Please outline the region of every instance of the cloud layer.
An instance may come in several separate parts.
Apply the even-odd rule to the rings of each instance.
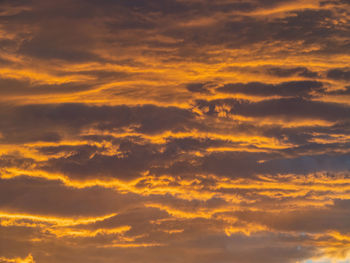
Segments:
[[[72,0],[21,0],[17,1],[0,1],[0,262],[36,263],[91,262],[194,263],[201,262],[274,263],[347,262],[350,258],[350,150],[350,20],[350,4],[344,0],[321,1],[259,0],[242,1],[176,0]]]

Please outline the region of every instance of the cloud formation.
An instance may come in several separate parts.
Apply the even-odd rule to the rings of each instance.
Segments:
[[[0,1],[0,262],[31,263],[95,262],[112,263],[204,262],[275,263],[346,262],[350,257],[349,195],[350,191],[350,83],[349,57],[350,43],[350,6],[347,0],[311,0],[301,1],[279,0],[216,0],[135,0],[131,1],[117,0],[21,0],[17,1]]]

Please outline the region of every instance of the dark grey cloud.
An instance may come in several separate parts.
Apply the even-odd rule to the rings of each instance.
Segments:
[[[81,189],[72,188],[68,188],[58,181],[48,181],[44,179],[28,177],[24,176],[8,180],[0,180],[1,197],[0,206],[1,211],[7,211],[13,213],[20,213],[33,214],[45,216],[72,217],[82,216],[85,217],[100,216],[115,213],[128,207],[132,207],[138,203],[139,199],[136,195],[130,194],[121,194],[111,189],[107,189],[99,187],[93,187]]]
[[[281,77],[287,77],[296,76],[310,78],[315,78],[319,76],[317,72],[314,72],[305,67],[285,68],[276,67],[272,67],[267,70],[268,73],[274,76]]]
[[[199,109],[205,109],[207,115],[215,115],[221,110],[216,107],[227,105],[231,108],[227,113],[253,117],[265,117],[280,118],[285,120],[302,119],[318,119],[332,121],[338,121],[347,120],[350,115],[350,108],[346,105],[342,104],[308,100],[301,98],[283,98],[281,99],[270,99],[257,102],[252,102],[244,100],[230,99],[221,99],[209,101],[201,100],[197,100],[196,105]],[[206,111],[206,106],[210,110]]]
[[[341,37],[347,38],[349,29],[345,27],[333,25],[330,21],[338,17],[331,10],[313,9],[306,9],[301,11],[295,11],[287,13],[285,17],[272,19],[260,19],[250,16],[239,16],[234,19],[227,18],[226,20],[220,20],[213,24],[207,26],[187,28],[171,28],[164,33],[168,36],[175,36],[176,38],[183,39],[183,44],[179,48],[179,55],[181,51],[185,52],[186,47],[208,47],[214,45],[223,46],[227,48],[245,48],[254,44],[270,42],[280,41],[279,47],[283,49],[284,45],[292,41],[302,41],[304,46],[313,45],[316,43],[321,47],[316,51],[310,51],[310,53],[316,52],[325,54],[338,52],[339,53],[345,52],[344,42],[336,41]],[[196,55],[198,58],[198,52],[192,48],[190,52],[182,53],[187,56]],[[276,53],[283,52],[281,49],[277,49]],[[302,48],[299,52],[305,52]],[[303,72],[307,75],[310,72]]]
[[[93,88],[93,83],[74,83],[54,84],[49,85],[47,84],[36,84],[32,83],[28,80],[7,79],[1,78],[0,81],[0,85],[1,89],[0,92],[3,96],[14,95],[12,96],[19,95],[31,95],[54,94],[61,94],[78,92],[85,91],[89,90]]]
[[[191,83],[186,85],[186,89],[191,92],[196,93],[202,93],[206,94],[210,93],[210,91],[211,83]]]
[[[25,169],[27,169],[31,167],[35,164],[35,160],[31,158],[21,156],[19,153],[14,153],[12,154],[2,154],[0,157],[0,168],[13,167]]]
[[[102,130],[111,130],[135,125],[134,131],[148,133],[157,133],[168,130],[181,131],[186,130],[186,124],[190,123],[194,119],[195,115],[191,112],[187,110],[174,107],[159,107],[152,105],[137,106],[131,107],[125,105],[115,106],[95,106],[83,104],[53,104],[51,105],[30,105],[14,107],[5,107],[1,114],[2,122],[0,126],[0,131],[3,136],[2,140],[11,141],[58,141],[66,132],[77,135],[83,128],[92,127]]]
[[[350,158],[349,154],[332,153],[330,149],[322,149],[330,151],[330,153],[324,154],[319,154],[316,152],[312,155],[297,156],[288,158],[281,153],[258,153],[234,152],[220,152],[208,154],[202,158],[195,158],[189,162],[183,161],[174,162],[171,166],[164,168],[159,167],[151,169],[151,172],[158,174],[166,173],[176,175],[196,173],[203,174],[215,174],[235,178],[254,177],[255,175],[264,174],[274,175],[281,174],[302,174],[306,175],[318,172],[346,172],[350,170]],[[305,146],[304,151],[310,150],[312,153],[312,147]],[[334,148],[340,148],[335,143]]]
[[[233,94],[244,94],[256,96],[272,96],[295,97],[307,97],[324,92],[323,83],[316,81],[293,81],[277,84],[269,84],[258,82],[242,83],[238,83],[226,84],[221,87],[217,88],[218,92]]]
[[[333,231],[348,232],[350,227],[349,220],[343,220],[350,217],[349,210],[349,200],[335,200],[333,205],[329,205],[322,208],[315,208],[282,213],[272,216],[271,214],[262,212],[255,212],[243,211],[236,213],[240,219],[250,222],[257,222],[257,221],[275,229],[287,231],[293,231],[313,233],[323,233],[327,231]]]
[[[288,12],[281,18],[259,18],[249,15],[249,12],[263,8],[272,8],[291,1],[255,1],[247,2],[235,1],[231,2],[223,1],[177,1],[173,0],[159,1],[133,1],[129,3],[125,1],[65,1],[59,3],[36,0],[22,5],[32,7],[19,13],[0,17],[9,32],[21,32],[12,41],[11,47],[16,47],[12,52],[36,59],[45,60],[58,60],[70,63],[97,62],[114,62],[114,58],[106,56],[101,56],[102,53],[123,55],[142,50],[143,55],[159,56],[164,61],[192,60],[201,61],[215,61],[214,56],[209,53],[212,46],[217,45],[229,48],[246,48],[257,43],[274,42],[282,41],[281,49],[289,42],[302,41],[305,46],[317,44],[321,47],[318,51],[310,51],[305,53],[347,53],[349,28],[339,23],[335,25],[330,21],[337,20],[338,10],[310,9]],[[317,77],[316,73],[302,67],[296,67],[285,71],[272,70],[272,74],[282,75],[289,74],[295,74],[302,77],[311,78]],[[189,22],[213,17],[213,23],[191,25]],[[173,43],[156,39],[154,35],[173,38],[179,41]],[[239,12],[236,16],[227,15],[233,12]],[[143,41],[138,41],[141,36]],[[348,39],[343,41],[337,39]]]
[[[290,16],[278,19],[269,24],[271,32],[277,38],[282,40],[301,39],[307,43],[309,43],[312,41],[316,41],[321,44],[322,44],[321,38],[325,37],[336,36],[339,32],[333,27],[331,25],[325,26],[324,21],[334,16],[331,10],[314,9],[305,9],[307,10],[292,12]]]
[[[332,69],[327,72],[327,77],[331,79],[338,80],[350,81],[350,69],[344,68],[342,69],[338,68],[336,69]]]
[[[264,163],[259,167],[261,172],[276,174],[280,173],[281,174],[295,173],[296,174],[308,174],[322,171],[339,172],[346,171],[350,171],[350,154],[330,154],[321,154],[307,155],[294,158],[277,159],[268,161]]]
[[[98,178],[102,179],[112,177],[124,180],[129,180],[137,177],[141,177],[143,172],[150,171],[157,174],[165,173],[180,174],[187,174],[195,171],[199,167],[192,167],[192,169],[188,169],[197,158],[190,152],[203,152],[210,147],[230,146],[234,147],[235,144],[219,140],[191,138],[168,138],[164,144],[152,144],[134,137],[127,138],[118,140],[104,137],[104,141],[111,142],[118,149],[118,153],[107,155],[103,152],[109,149],[107,148],[87,145],[77,146],[59,146],[41,147],[36,150],[50,157],[48,161],[37,163],[37,168],[52,172],[60,172],[72,178],[84,179],[89,178],[93,179]],[[236,164],[241,163],[242,159],[238,154],[232,154],[230,161],[238,158]],[[55,157],[54,154],[66,154],[62,157]],[[97,141],[100,139],[88,137],[90,140]],[[222,164],[226,161],[222,159]],[[205,167],[200,168],[205,171]],[[208,163],[212,161],[208,159]],[[181,169],[181,162],[183,166]],[[211,164],[204,164],[210,166]]]
[[[184,22],[205,17],[209,17],[219,13],[227,13],[235,11],[250,12],[262,6],[266,7],[281,4],[289,1],[271,1],[243,3],[239,1],[230,3],[224,2],[191,1],[187,2],[171,0],[165,1],[134,1],[130,3],[123,1],[86,1],[82,2],[76,1],[66,4],[44,3],[40,1],[34,1],[34,9],[3,18],[6,22],[18,27],[22,24],[33,26],[39,26],[39,30],[31,32],[31,36],[21,38],[19,52],[31,56],[42,59],[58,59],[75,62],[96,61],[104,60],[93,50],[99,48],[103,40],[97,32],[101,29],[111,33],[105,37],[111,42],[119,46],[127,44],[135,47],[145,44],[156,48],[168,44],[148,39],[155,31],[161,35],[174,37],[182,40],[179,44],[173,45],[176,49],[173,55],[180,56],[191,55],[194,45],[199,45],[203,47],[214,44],[224,45],[228,47],[241,47],[259,42],[274,40],[291,41],[297,39],[301,39],[308,43],[315,42],[327,47],[337,42],[331,37],[344,36],[347,29],[324,23],[335,16],[330,10],[306,10],[294,12],[283,18],[259,21],[255,18],[241,15],[234,19],[218,20],[214,24],[200,26],[180,27],[172,22],[176,20]],[[296,67],[296,74],[307,77],[315,77],[315,73]],[[141,34],[145,37],[143,42],[133,40],[134,34]],[[122,10],[121,16],[115,17],[114,13]],[[203,51],[198,50],[193,56]],[[130,34],[122,34],[128,30]],[[40,24],[48,25],[43,28]]]
[[[336,5],[348,4],[350,3],[346,0],[323,0],[325,1],[320,1],[320,6],[331,5],[329,4]]]
[[[170,166],[156,167],[150,169],[150,172],[156,174],[171,174],[175,176],[180,176],[182,175],[187,176],[195,174],[212,174],[234,178],[253,177],[264,170],[264,165],[258,162],[261,160],[271,159],[278,156],[278,154],[264,153],[251,153],[239,151],[226,151],[224,152],[213,152],[201,157],[191,157],[191,159],[179,160],[174,161]]]
[[[157,147],[148,144],[144,145],[141,145],[126,141],[119,144],[118,148],[121,153],[120,156],[116,155],[106,155],[97,152],[90,149],[86,150],[81,148],[76,150],[73,154],[67,157],[55,158],[50,159],[47,163],[42,163],[42,169],[54,172],[58,171],[75,178],[101,178],[114,177],[126,180],[141,176],[141,172],[147,171],[150,166],[166,161],[168,157],[166,155],[162,155]]]

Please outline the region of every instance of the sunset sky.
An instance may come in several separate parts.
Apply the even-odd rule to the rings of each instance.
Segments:
[[[350,0],[0,0],[0,263],[350,263]]]

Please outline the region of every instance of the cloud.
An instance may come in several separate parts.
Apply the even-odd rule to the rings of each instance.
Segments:
[[[290,82],[286,82],[274,85],[275,84],[269,84],[257,82],[244,83],[240,83],[226,84],[216,90],[220,92],[232,94],[245,94],[255,96],[272,96],[295,97],[308,97],[314,94],[322,93],[324,90],[323,83],[316,81],[294,81]]]
[[[91,84],[83,83],[75,83],[53,84],[49,85],[37,84],[32,83],[28,80],[6,79],[0,79],[0,84],[3,88],[1,89],[1,93],[3,96],[16,95],[22,95],[20,96],[29,95],[55,94],[73,93],[77,92],[86,91],[93,88]]]
[[[294,119],[318,119],[332,121],[336,121],[347,120],[349,113],[349,109],[346,104],[330,103],[318,101],[313,101],[302,98],[282,98],[280,99],[269,99],[257,102],[253,102],[245,100],[229,99],[221,99],[209,101],[201,100],[197,100],[196,104],[199,109],[207,109],[206,114],[211,115],[218,114],[221,109],[220,107],[227,105],[230,108],[226,111],[231,114],[235,114],[250,117],[257,117],[264,118],[262,117],[279,118],[287,120]]]
[[[132,206],[137,204],[137,197],[129,194],[119,194],[112,190],[103,189],[98,187],[94,187],[83,189],[78,189],[66,188],[63,184],[58,181],[48,181],[40,178],[24,177],[20,177],[9,180],[1,180],[0,189],[1,187],[1,196],[0,211],[10,211],[11,213],[30,214],[46,216],[73,217],[71,218],[82,217],[97,217],[103,215],[115,213],[119,209],[126,209],[128,205]]]
[[[346,81],[350,80],[350,70],[346,69],[332,69],[327,72],[327,77],[331,79],[338,80],[342,80]]]
[[[281,213],[273,216],[270,214],[262,212],[246,212],[242,211],[237,213],[241,220],[254,221],[258,218],[260,223],[262,222],[270,227],[285,231],[295,231],[312,233],[324,233],[328,231],[332,231],[349,232],[349,224],[342,218],[347,218],[349,214],[347,209],[349,204],[349,200],[335,200],[334,204],[323,208],[319,208]]]
[[[349,177],[350,113],[348,99],[350,93],[348,59],[350,43],[349,24],[350,9],[347,0],[318,1],[264,0],[239,1],[181,0],[73,0],[68,1],[21,0],[0,2],[0,262],[92,262],[143,262],[187,262],[294,263],[325,256],[337,262],[349,252]]]
[[[191,83],[186,86],[186,87],[188,91],[195,93],[210,93],[210,90],[208,88],[210,87],[210,83]]]
[[[71,134],[78,133],[84,128],[94,128],[102,130],[111,130],[121,128],[127,128],[133,125],[135,126],[135,131],[146,133],[159,133],[168,130],[185,130],[184,123],[188,123],[196,116],[191,112],[187,110],[174,107],[159,107],[152,105],[137,106],[131,107],[125,105],[111,106],[97,106],[75,103],[70,104],[36,105],[28,105],[16,107],[6,107],[2,114],[3,123],[0,127],[0,131],[6,141],[59,141],[66,133]]]
[[[318,77],[318,73],[316,72],[311,71],[308,69],[304,67],[286,68],[272,67],[267,70],[268,73],[274,76],[283,77],[287,77],[296,76],[310,78],[314,78]]]
[[[126,142],[122,142],[119,146],[119,151],[122,153],[121,156],[115,155],[106,155],[98,153],[95,151],[85,151],[82,149],[78,150],[73,154],[67,157],[57,158],[52,158],[46,163],[42,164],[42,168],[49,171],[60,172],[73,177],[94,178],[114,177],[128,179],[134,178],[140,176],[141,173],[146,171],[150,166],[155,165],[161,161],[164,161],[164,155],[161,155],[158,149],[149,145],[140,145]]]

